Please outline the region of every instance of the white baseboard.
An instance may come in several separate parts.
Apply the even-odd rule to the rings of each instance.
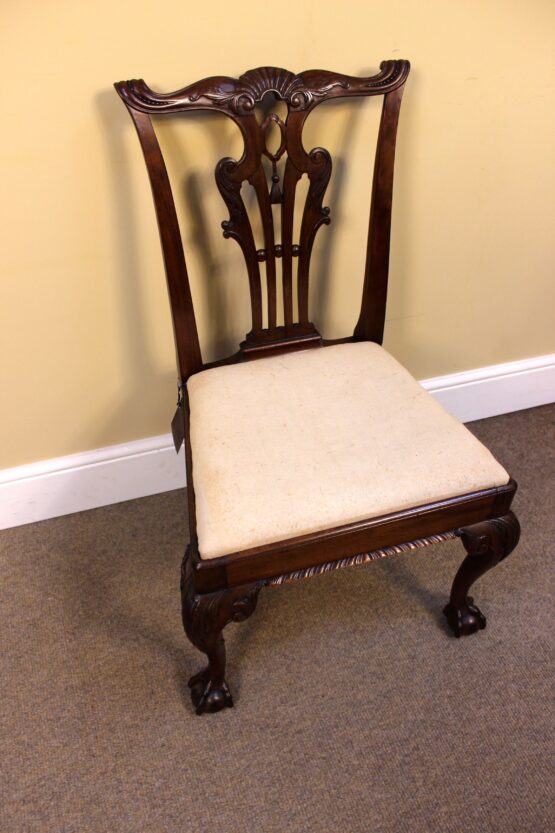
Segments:
[[[555,399],[555,354],[545,355],[433,378],[420,381],[422,386],[431,393],[445,408],[462,422],[468,422],[552,403]]]
[[[185,487],[185,470],[183,450],[176,456],[170,434],[167,434],[0,471],[0,529],[7,528]],[[421,383],[447,410],[464,422],[555,402],[555,354],[552,354],[425,380]]]
[[[0,529],[16,526],[185,487],[185,466],[183,449],[176,455],[171,436],[168,434],[53,459],[0,471]]]

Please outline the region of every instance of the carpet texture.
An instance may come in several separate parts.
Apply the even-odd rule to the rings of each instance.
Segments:
[[[459,641],[448,635],[440,612],[464,550],[458,541],[261,592],[257,612],[245,623],[227,627],[228,678],[237,706],[216,715],[195,716],[185,682],[204,662],[181,631],[178,580],[186,532],[184,492],[179,491],[1,532],[2,664],[1,670],[2,774],[1,833],[347,833],[547,833],[554,830],[553,655],[550,560],[555,538],[555,405],[474,423],[469,426],[520,483],[514,506],[522,525],[521,543],[510,557],[475,584],[474,596],[488,618],[487,630]]]

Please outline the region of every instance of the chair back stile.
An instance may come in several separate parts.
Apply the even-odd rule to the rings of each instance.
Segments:
[[[115,85],[136,126],[152,188],[163,252],[172,314],[179,373],[182,383],[205,366],[202,360],[184,252],[170,182],[150,116],[200,110],[220,112],[233,119],[241,131],[245,149],[240,159],[224,158],[216,164],[215,179],[230,216],[222,222],[224,237],[235,239],[243,252],[249,283],[252,325],[238,353],[224,361],[253,358],[279,351],[322,345],[321,337],[309,316],[309,271],[314,240],[320,227],[330,222],[330,209],[322,204],[333,166],[329,152],[320,146],[306,152],[302,142],[303,127],[310,112],[325,100],[357,96],[384,96],[375,160],[365,273],[360,315],[353,335],[346,340],[382,341],[386,304],[395,141],[402,92],[411,67],[406,60],[383,61],[377,76],[358,78],[316,69],[296,75],[283,69],[269,67],[252,70],[238,78],[210,77],[173,93],[154,93],[142,80],[120,82]],[[253,187],[261,220],[264,247],[257,250],[251,222],[240,190],[245,181]],[[296,186],[304,174],[310,181],[302,214],[298,243],[293,238]],[[255,108],[269,92],[287,105],[285,121],[272,111],[259,123]],[[281,259],[283,324],[278,324],[277,259]],[[267,148],[266,135],[273,124],[279,129],[280,145],[273,153]],[[281,218],[281,241],[277,243],[272,206],[279,205]],[[265,263],[266,307],[264,311],[260,263]],[[295,315],[293,272],[297,260],[297,311]],[[273,171],[269,184],[263,158]],[[285,156],[282,174],[278,174],[278,165]]]

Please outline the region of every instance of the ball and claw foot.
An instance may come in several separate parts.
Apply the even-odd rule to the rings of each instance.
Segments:
[[[209,670],[208,668],[190,678],[188,684],[191,691],[191,698],[197,715],[201,715],[205,712],[210,713],[214,713],[227,708],[233,707],[233,700],[228,686],[225,681],[218,685],[214,684],[210,679]]]
[[[449,603],[444,607],[443,612],[447,619],[448,625],[457,638],[471,634],[483,629],[486,627],[486,618],[482,613],[478,607],[473,604],[473,598],[468,596],[464,605],[458,608]]]

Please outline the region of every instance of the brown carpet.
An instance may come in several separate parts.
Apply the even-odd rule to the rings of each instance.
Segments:
[[[2,532],[2,792],[0,822],[2,833],[214,833],[425,833],[546,833],[555,830],[552,711],[553,626],[550,616],[550,560],[555,534],[555,405],[478,422],[471,425],[521,484],[514,505],[523,525],[522,541],[514,554],[477,583],[475,596],[489,620],[486,631],[457,641],[445,631],[440,611],[463,550],[459,541],[262,592],[256,614],[245,623],[227,628],[228,676],[237,708],[199,718],[193,713],[185,680],[203,663],[181,632],[177,578],[185,534],[184,493],[175,492]]]

